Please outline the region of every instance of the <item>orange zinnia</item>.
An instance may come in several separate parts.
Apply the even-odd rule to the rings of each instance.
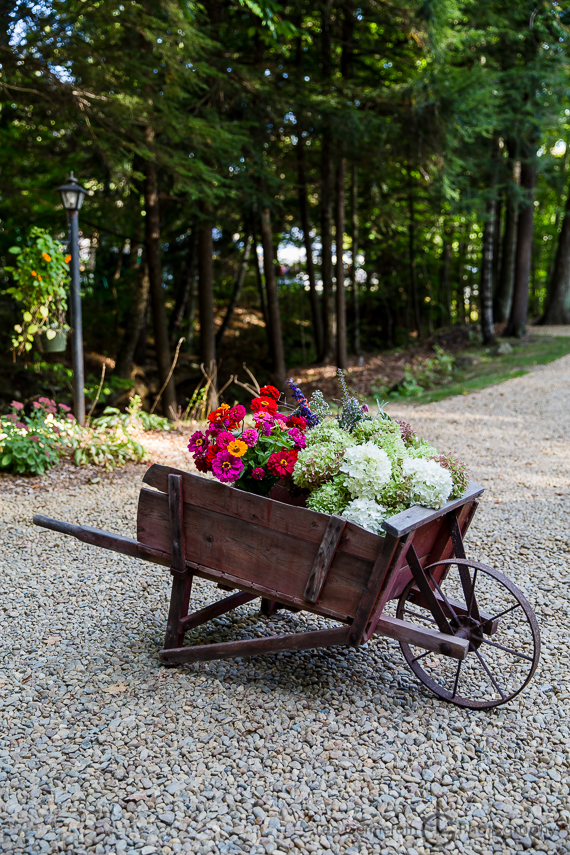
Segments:
[[[51,261],[51,257],[48,253],[44,252],[42,253],[42,257],[46,262],[50,262]]]
[[[37,277],[37,274],[35,270],[33,270],[32,269],[31,274],[33,277]]]
[[[247,452],[248,448],[247,444],[241,440],[237,439],[237,440],[232,441],[227,445],[226,450],[233,456],[238,458],[243,456]]]
[[[67,255],[66,255],[64,259],[65,263],[69,263],[69,262],[71,259],[71,255],[69,254]]]

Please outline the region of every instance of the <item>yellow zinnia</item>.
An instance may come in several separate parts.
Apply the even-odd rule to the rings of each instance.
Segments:
[[[227,451],[232,455],[239,458],[243,456],[247,452],[248,448],[247,444],[241,440],[237,439],[229,443],[227,447]]]

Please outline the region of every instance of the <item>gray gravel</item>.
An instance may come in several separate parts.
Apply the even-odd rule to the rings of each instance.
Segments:
[[[481,393],[428,406],[391,408],[439,446],[464,456],[487,491],[468,538],[469,554],[503,569],[526,593],[537,613],[543,634],[543,657],[531,686],[510,705],[491,712],[469,712],[439,703],[414,679],[395,644],[381,638],[358,650],[330,649],[172,669],[159,667],[168,596],[168,575],[161,568],[107,553],[31,526],[33,512],[132,534],[143,466],[110,476],[90,471],[30,480],[1,479],[3,644],[0,659],[0,850],[21,853],[260,853],[417,853],[570,852],[568,639],[570,469],[569,465],[570,357]],[[194,637],[247,635],[315,626],[315,618],[291,614],[266,621],[252,602]],[[212,585],[196,583],[197,607],[221,595]]]

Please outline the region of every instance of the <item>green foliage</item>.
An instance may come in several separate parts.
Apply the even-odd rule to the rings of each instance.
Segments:
[[[145,448],[133,438],[122,424],[102,427],[83,428],[78,425],[67,406],[44,397],[33,402],[31,410],[27,415],[21,402],[12,402],[10,414],[0,417],[0,470],[26,475],[43,474],[56,464],[60,458],[71,456],[76,465],[91,463],[110,470],[129,461],[139,462],[147,456]]]
[[[26,415],[23,410],[23,405],[13,401],[11,414],[0,417],[0,469],[20,474],[45,474],[71,446],[74,429],[73,417],[69,418],[69,408],[64,405],[58,405],[46,398],[41,398],[34,403],[30,413]]]
[[[421,394],[424,390],[444,381],[452,375],[454,364],[454,357],[439,346],[434,345],[435,356],[418,360],[414,363],[406,365],[404,371],[404,379],[394,386],[391,392],[391,396],[414,397]]]
[[[16,246],[10,247],[9,252],[17,257],[15,266],[5,266],[4,270],[11,274],[15,284],[5,289],[5,293],[18,302],[22,311],[22,320],[14,328],[16,334],[12,339],[13,347],[20,352],[31,350],[35,335],[45,330],[47,339],[55,338],[55,329],[65,327],[65,314],[67,306],[67,286],[69,275],[68,265],[69,259],[65,254],[60,243],[52,238],[43,228],[35,227],[30,230],[27,247],[23,248]]]
[[[103,415],[93,420],[92,424],[95,429],[104,428],[115,428],[119,426],[138,428],[146,431],[153,430],[171,430],[171,424],[167,418],[148,413],[142,410],[142,402],[140,396],[135,394],[131,399],[125,413],[121,413],[119,409],[111,407],[106,407],[103,413]]]

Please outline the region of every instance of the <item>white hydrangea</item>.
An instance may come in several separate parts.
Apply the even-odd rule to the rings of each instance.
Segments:
[[[417,459],[407,457],[403,462],[402,467],[403,475],[410,479],[410,500],[427,508],[439,509],[447,501],[452,491],[453,485],[451,473],[433,460]]]
[[[374,442],[369,441],[361,445],[347,448],[340,469],[347,477],[344,482],[352,498],[363,498],[376,501],[391,477],[392,467],[390,460],[386,452],[378,447]]]
[[[385,534],[382,528],[382,524],[386,516],[386,509],[375,501],[365,498],[356,498],[349,503],[342,513],[342,517],[359,525],[375,534],[381,535]]]

